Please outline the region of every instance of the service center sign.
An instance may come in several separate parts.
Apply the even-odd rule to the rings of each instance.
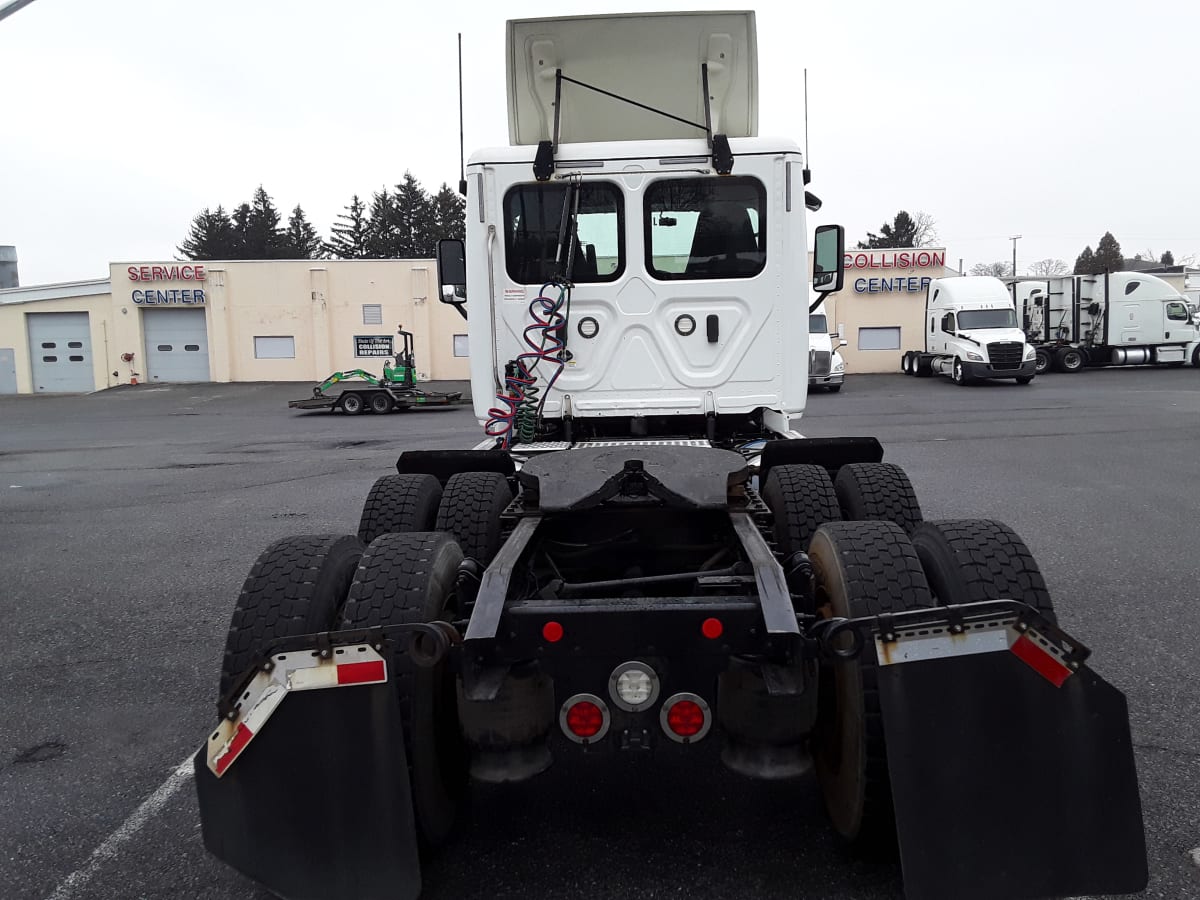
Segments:
[[[182,282],[194,285],[205,282],[205,266],[196,264],[131,266],[127,268],[129,280],[136,283]],[[140,288],[132,291],[131,298],[133,303],[140,306],[205,305],[205,292],[201,286],[178,288]]]
[[[393,355],[393,337],[389,335],[355,335],[355,357],[388,357]]]
[[[844,254],[844,264],[847,271],[854,269],[897,269],[912,270],[944,267],[945,250],[922,250],[910,249],[890,251],[849,251]],[[854,290],[859,293],[924,292],[931,279],[927,276],[909,275],[890,277],[861,277],[854,280]]]

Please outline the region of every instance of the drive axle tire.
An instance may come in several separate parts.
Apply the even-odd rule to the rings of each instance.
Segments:
[[[402,645],[390,660],[392,680],[397,692],[418,835],[425,850],[442,844],[450,833],[466,791],[469,757],[459,729],[455,675],[445,660],[430,668],[417,666]],[[365,628],[449,620],[456,614],[454,591],[457,571],[464,555],[450,535],[427,532],[383,535],[371,543],[362,556],[339,621],[342,628]]]
[[[922,521],[921,509],[910,480],[902,468],[891,463],[855,463],[841,466],[834,484],[843,520],[850,521],[884,520],[894,522],[911,535]]]
[[[928,358],[921,354],[917,354],[914,358],[914,374],[918,377],[932,377],[933,373],[932,368],[932,361]]]
[[[507,480],[502,474],[493,472],[468,472],[452,475],[446,483],[436,521],[436,530],[450,534],[457,540],[465,557],[472,558],[487,565],[500,547],[502,532],[501,516],[512,500],[512,493]]]
[[[1023,601],[1052,622],[1057,622],[1052,602],[1037,563],[1023,540],[1007,525],[993,520],[952,520],[925,523],[913,533],[913,543],[937,605],[963,604],[1001,599]]]
[[[260,653],[281,638],[328,630],[345,598],[363,550],[363,544],[353,536],[321,535],[286,537],[269,546],[256,560],[240,592],[228,632],[221,669],[219,692],[223,698]]]
[[[1055,359],[1059,371],[1066,373],[1072,373],[1080,371],[1086,365],[1086,359],[1082,351],[1073,347],[1066,347],[1059,350]]]
[[[434,476],[425,474],[399,474],[384,476],[378,479],[369,491],[362,512],[358,533],[362,542],[367,545],[383,534],[435,530],[439,506],[443,493],[441,486]]]
[[[385,393],[376,393],[371,396],[370,403],[370,409],[372,413],[379,414],[386,414],[391,412],[395,405],[391,396]]]
[[[362,396],[357,393],[352,392],[341,395],[339,405],[343,412],[349,415],[357,415],[363,413],[366,408]]]
[[[906,352],[902,357],[901,365],[902,373],[908,376],[912,376],[915,375],[915,367],[912,352]]]
[[[857,660],[840,660],[822,665],[818,683],[819,716],[813,738],[813,756],[817,776],[834,829],[856,849],[870,854],[895,852],[895,823],[878,686],[878,665],[873,642],[866,641]],[[917,555],[903,529],[888,521],[830,523],[817,530],[808,551],[813,564],[818,608],[827,615],[848,618],[901,612],[931,605],[930,593]]]
[[[795,552],[807,550],[809,542],[819,526],[825,523],[838,521],[841,517],[836,493],[827,471],[823,466],[803,464],[786,464],[772,467],[762,491],[762,499],[771,510],[774,518],[774,539],[781,554],[787,556]]]

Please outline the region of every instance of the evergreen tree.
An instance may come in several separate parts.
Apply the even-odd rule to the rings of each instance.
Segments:
[[[434,247],[439,239],[465,239],[465,200],[459,193],[444,183],[432,200],[435,226]]]
[[[1089,244],[1076,259],[1074,270],[1074,274],[1078,275],[1083,274],[1095,274],[1095,257]]]
[[[1110,231],[1106,232],[1099,242],[1094,257],[1094,274],[1119,271],[1123,268],[1124,262],[1120,246]]]
[[[395,221],[397,230],[397,255],[401,258],[431,258],[434,254],[437,226],[433,201],[410,172],[406,171],[403,183],[396,185],[394,196]]]
[[[254,258],[249,250],[251,221],[253,213],[249,204],[243,203],[232,213],[232,221],[233,229],[232,234],[230,259],[243,259]]]
[[[868,233],[867,240],[858,244],[858,249],[876,249],[914,247],[918,228],[916,223],[907,211],[898,211],[892,224],[882,224],[879,235]]]
[[[1175,260],[1172,252],[1168,250],[1163,253],[1160,259],[1160,264],[1164,266],[1175,266]]]
[[[205,209],[194,218],[187,237],[176,249],[188,259],[197,260],[235,259],[236,245],[233,222],[222,206],[218,205],[216,210]]]
[[[261,184],[254,193],[247,222],[245,258],[252,259],[277,259],[286,256],[284,235],[280,225],[281,217],[272,200]]]
[[[362,259],[368,256],[367,244],[369,232],[369,223],[365,205],[359,196],[355,193],[349,205],[344,208],[348,211],[337,216],[340,221],[331,225],[331,237],[327,245],[328,252],[339,259]]]
[[[385,189],[374,193],[370,210],[368,216],[365,246],[367,258],[383,259],[396,257],[398,253],[398,245],[395,208],[393,196]]]
[[[288,221],[288,227],[283,237],[282,258],[303,259],[321,259],[325,252],[325,245],[314,227],[307,220],[301,206],[297,204]]]

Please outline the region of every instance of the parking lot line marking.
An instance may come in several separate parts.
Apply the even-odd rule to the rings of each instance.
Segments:
[[[189,755],[172,773],[133,813],[92,852],[84,865],[66,877],[46,900],[66,900],[75,896],[95,875],[105,863],[114,859],[122,846],[133,838],[147,823],[193,775],[193,760]]]

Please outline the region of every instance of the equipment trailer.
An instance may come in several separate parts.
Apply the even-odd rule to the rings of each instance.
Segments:
[[[994,520],[925,521],[909,480],[872,438],[805,439],[791,429],[807,390],[806,330],[802,285],[808,174],[795,143],[755,137],[756,63],[752,12],[510,21],[508,26],[511,147],[477,152],[467,168],[467,239],[439,247],[440,282],[467,286],[475,411],[489,437],[472,451],[406,451],[370,491],[356,536],[299,536],[274,542],[253,566],[236,604],[221,669],[219,721],[195,761],[204,844],[218,857],[285,898],[415,898],[421,890],[420,859],[447,838],[469,781],[522,782],[569,755],[601,755],[617,766],[651,751],[662,765],[689,754],[717,754],[729,769],[753,778],[817,777],[834,829],[855,848],[898,846],[908,898],[1006,898],[1137,892],[1147,881],[1140,803],[1124,696],[1089,668],[1087,647],[1061,630],[1035,561],[1017,534]],[[826,224],[816,230],[813,288],[822,295],[842,286],[843,229]],[[652,84],[669,117],[620,104]]]
[[[434,406],[455,404],[461,400],[461,392],[427,392],[417,388],[413,336],[400,326],[397,331],[403,342],[403,349],[397,354],[393,366],[385,363],[383,379],[361,369],[335,372],[313,389],[313,397],[290,401],[288,405],[291,409],[340,411],[352,415],[370,412],[385,414],[397,409],[409,409],[416,406]],[[336,384],[343,384],[341,392],[335,395],[325,393]]]

